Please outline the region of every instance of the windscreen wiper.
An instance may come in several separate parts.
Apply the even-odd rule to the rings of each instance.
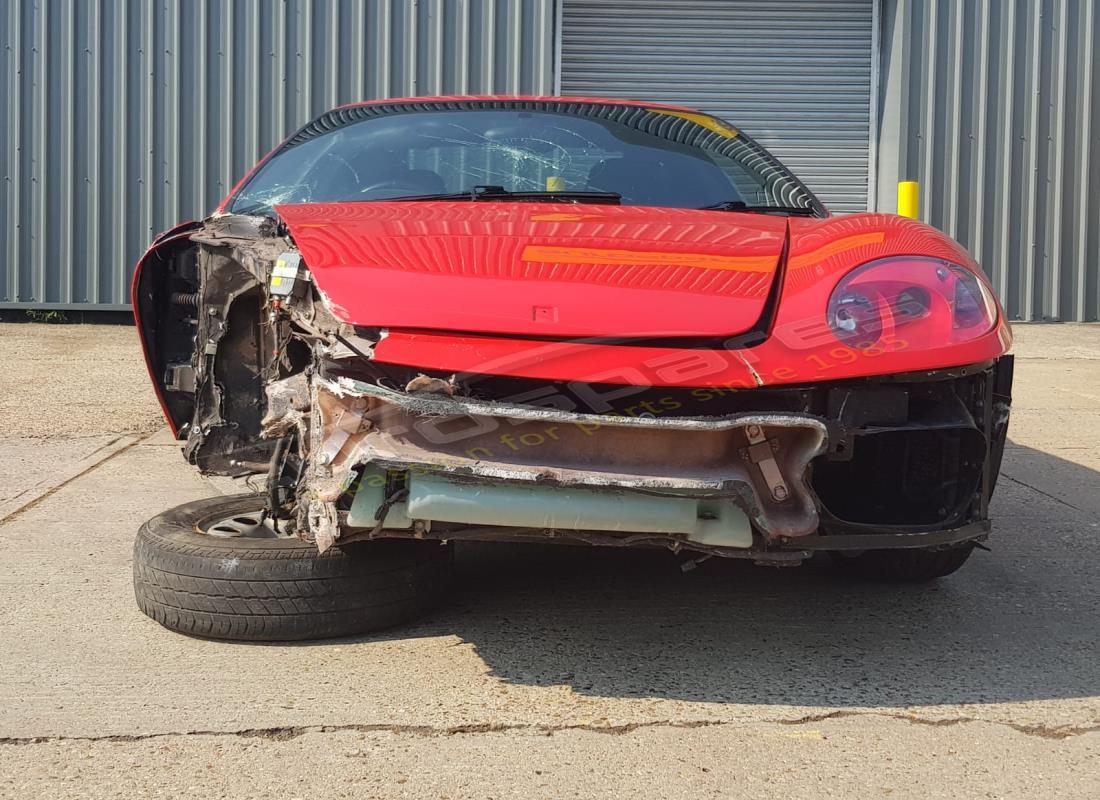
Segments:
[[[729,200],[701,207],[699,210],[712,210],[733,211],[751,213],[782,213],[803,216],[816,216],[816,210],[810,207],[774,205],[751,205],[741,200]]]
[[[478,185],[467,191],[452,193],[429,194],[381,198],[375,202],[469,200],[470,201],[493,200],[505,200],[539,202],[538,201],[572,203],[620,204],[621,198],[620,193],[597,191],[511,191],[495,185]]]

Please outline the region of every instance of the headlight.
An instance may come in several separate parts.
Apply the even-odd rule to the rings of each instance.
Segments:
[[[903,335],[911,347],[934,347],[970,341],[990,331],[997,322],[997,306],[990,290],[983,279],[967,268],[944,260],[922,257],[891,257],[863,265],[847,275],[832,292],[827,309],[828,323],[835,336],[844,344],[859,349],[870,348],[886,335]]]

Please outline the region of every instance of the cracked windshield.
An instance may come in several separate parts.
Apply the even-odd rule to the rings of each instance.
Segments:
[[[631,205],[695,208],[730,202],[753,204],[784,202],[809,205],[805,191],[791,175],[747,138],[707,116],[702,124],[674,113],[634,108],[630,124],[605,118],[607,106],[600,117],[571,113],[489,109],[408,112],[359,120],[305,139],[302,133],[265,164],[234,199],[229,209],[233,213],[266,214],[277,204],[408,199],[474,191],[475,187],[498,187],[508,193],[560,193],[563,200],[593,192],[620,195],[599,200]]]

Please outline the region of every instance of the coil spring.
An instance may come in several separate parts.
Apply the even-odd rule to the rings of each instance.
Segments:
[[[170,295],[170,299],[173,304],[180,305],[189,306],[197,308],[199,305],[199,298],[200,296],[198,292],[190,293],[174,292]]]

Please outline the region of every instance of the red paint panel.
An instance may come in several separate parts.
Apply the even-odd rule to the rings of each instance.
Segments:
[[[781,342],[769,342],[756,348],[729,351],[558,343],[394,331],[375,348],[375,358],[381,362],[413,366],[428,370],[501,375],[558,381],[573,381],[656,386],[751,388],[927,370],[982,362],[1006,353],[1012,336],[1003,322],[992,332],[968,344],[922,350],[874,350],[873,355],[838,344],[804,351],[789,350]]]
[[[475,202],[364,202],[278,206],[277,211],[287,224],[315,280],[342,320],[365,326],[570,337],[603,336],[723,336],[745,332],[759,320],[784,242],[786,221],[778,217],[680,209],[483,201]]]
[[[913,256],[942,258],[982,274],[967,253],[956,242],[926,225],[892,216],[867,214],[821,220],[791,219],[792,238],[787,270],[775,323],[767,340],[759,346],[732,351],[534,342],[513,339],[417,334],[395,330],[376,347],[375,356],[381,361],[446,371],[512,375],[533,378],[672,386],[735,386],[792,384],[926,370],[981,362],[1006,353],[1011,345],[1011,333],[1000,311],[994,329],[968,342],[950,345],[945,338],[915,337],[902,328],[887,331],[878,345],[864,350],[846,346],[831,332],[825,317],[830,295],[842,277],[860,265],[880,258]]]
[[[534,342],[525,340],[393,331],[375,347],[375,358],[382,362],[409,365],[431,370],[502,375],[549,380],[653,386],[725,386],[733,388],[753,388],[758,384],[737,351],[599,345],[568,342]]]

